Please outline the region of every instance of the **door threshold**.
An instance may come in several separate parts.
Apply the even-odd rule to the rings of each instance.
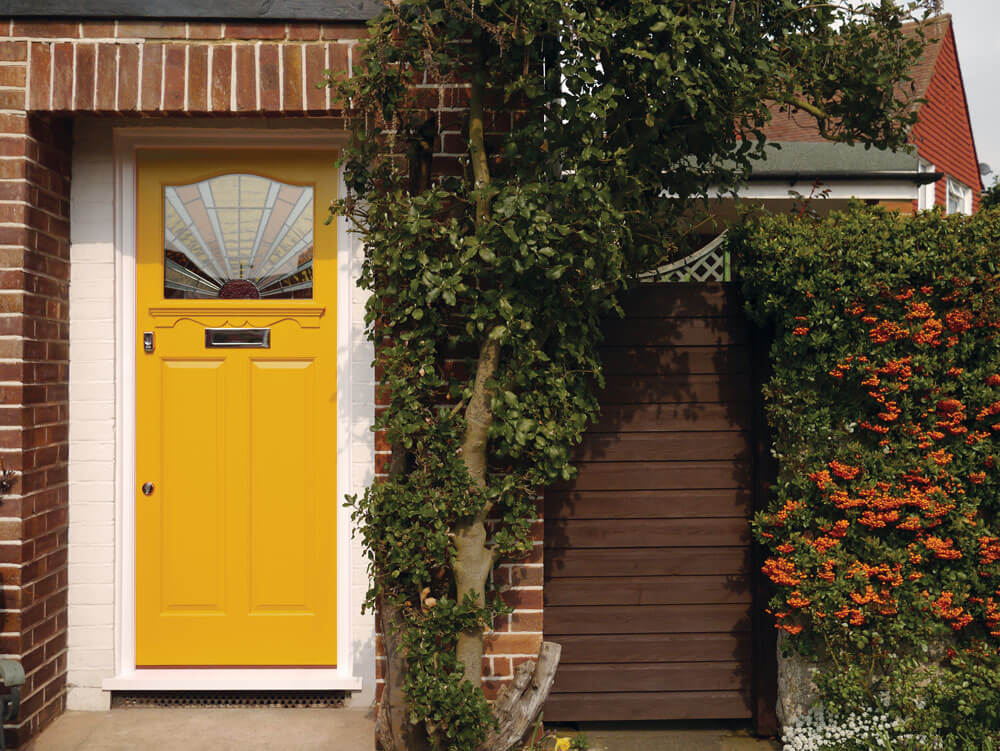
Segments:
[[[102,681],[102,689],[108,691],[158,691],[162,690],[235,691],[239,690],[256,691],[300,691],[304,690],[345,691],[362,691],[362,679],[333,669],[219,669],[136,669]]]
[[[319,690],[305,691],[245,691],[190,691],[159,690],[155,691],[116,691],[112,693],[111,708],[222,708],[345,709],[352,692]]]

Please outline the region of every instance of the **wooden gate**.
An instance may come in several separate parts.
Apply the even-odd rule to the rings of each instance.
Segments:
[[[737,718],[753,717],[754,600],[749,525],[755,497],[755,390],[749,326],[732,283],[691,282],[641,285],[626,300],[627,318],[608,322],[603,356],[607,381],[600,420],[586,435],[577,457],[578,478],[545,492],[545,637],[564,646],[555,688],[545,708],[545,721],[599,721]]]

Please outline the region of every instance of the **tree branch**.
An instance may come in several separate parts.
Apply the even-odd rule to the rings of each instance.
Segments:
[[[825,120],[830,119],[829,113],[802,99],[794,97],[783,97],[781,102],[795,107],[809,113],[819,120]]]
[[[476,228],[482,227],[489,220],[489,200],[485,192],[490,183],[490,175],[485,146],[484,123],[485,118],[484,103],[484,94],[485,86],[483,80],[485,73],[481,65],[472,78],[469,108],[469,147],[471,164],[475,181],[475,190],[482,193],[476,197]]]

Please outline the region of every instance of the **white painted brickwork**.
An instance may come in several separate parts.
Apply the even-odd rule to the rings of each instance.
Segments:
[[[115,260],[113,239],[114,213],[112,185],[113,171],[111,132],[107,126],[97,127],[80,122],[75,130],[71,190],[70,357],[69,412],[69,575],[67,709],[98,710],[109,708],[110,694],[101,690],[101,681],[114,673],[115,511],[114,477],[115,459],[115,346],[114,301]]]
[[[350,332],[351,362],[350,387],[352,404],[351,437],[351,484],[353,493],[361,494],[374,478],[374,437],[371,428],[374,418],[375,375],[373,366],[374,354],[373,345],[364,338],[365,306],[368,294],[352,283],[350,295]],[[369,586],[367,563],[359,539],[352,536],[351,602],[354,609],[351,638],[355,674],[364,677],[364,689],[353,697],[354,706],[375,706],[375,620],[372,612],[361,615],[360,610]],[[351,242],[350,279],[360,279],[363,253],[359,242]]]
[[[68,710],[101,710],[109,708],[110,693],[101,689],[102,681],[115,676],[115,600],[115,364],[116,351],[115,290],[113,121],[79,119],[75,126],[72,174],[71,213],[69,504]],[[355,492],[362,492],[373,476],[374,443],[370,428],[374,413],[374,379],[371,346],[363,340],[364,293],[352,287],[349,309],[351,332],[349,345],[352,365],[350,375],[350,483]],[[353,698],[354,705],[368,706],[374,703],[374,620],[372,614],[361,615],[361,606],[367,587],[367,572],[358,540],[352,540],[350,574],[351,612],[350,640],[355,675],[362,677],[365,689]],[[351,245],[349,262],[352,279],[360,274],[360,249]]]

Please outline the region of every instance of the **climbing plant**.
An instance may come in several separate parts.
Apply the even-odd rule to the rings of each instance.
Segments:
[[[970,218],[929,213],[913,217],[862,207],[827,217],[760,217],[750,222],[736,241],[749,308],[759,323],[773,327],[772,374],[765,393],[779,471],[772,504],[755,519],[756,535],[770,551],[763,568],[776,590],[770,606],[778,626],[800,652],[813,657],[821,668],[816,681],[833,713],[867,710],[894,719],[895,748],[990,749],[1000,738],[1000,541],[1000,442],[1000,265],[1000,214],[989,212]]]
[[[898,147],[913,118],[902,81],[922,45],[919,36],[901,34],[901,24],[923,4],[816,2],[809,0],[689,0],[611,2],[547,0],[400,0],[372,22],[352,78],[328,81],[350,114],[354,139],[342,156],[348,194],[332,206],[364,239],[365,259],[361,285],[371,293],[366,316],[386,407],[376,420],[392,451],[385,476],[352,501],[374,580],[368,603],[379,606],[388,659],[377,732],[385,749],[501,749],[510,748],[534,717],[551,681],[558,650],[543,650],[532,681],[522,680],[491,708],[480,686],[485,633],[507,606],[489,582],[495,563],[529,554],[538,489],[572,476],[571,453],[595,413],[602,376],[597,350],[600,316],[617,310],[616,293],[683,245],[685,212],[696,198],[737,185],[763,147],[760,129],[769,117],[768,102],[810,113],[826,137]],[[443,150],[463,152],[460,161],[434,156]]]

